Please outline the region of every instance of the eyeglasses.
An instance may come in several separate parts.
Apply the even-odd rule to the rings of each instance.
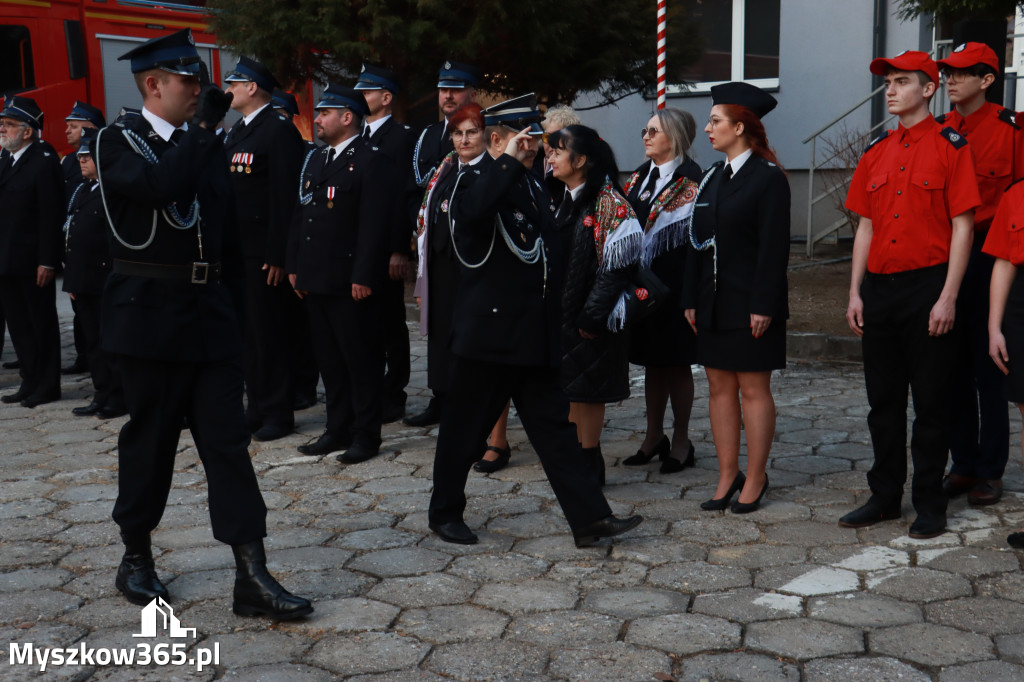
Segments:
[[[940,74],[945,81],[955,83],[962,82],[976,75],[964,70],[943,70]]]
[[[643,139],[647,137],[649,134],[652,139],[657,133],[664,132],[655,127],[648,128],[642,128],[640,132],[641,132],[641,138]]]
[[[23,122],[14,120],[6,119],[0,119],[0,128],[23,128],[29,124]]]
[[[717,117],[710,117],[707,123],[712,127],[714,127],[721,123],[726,122],[728,123],[731,122],[729,119]]]
[[[482,133],[482,130],[479,128],[472,128],[464,131],[456,129],[452,131],[451,135],[453,139],[458,139],[474,137]]]

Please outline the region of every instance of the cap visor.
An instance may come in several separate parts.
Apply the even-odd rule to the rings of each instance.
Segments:
[[[453,80],[440,80],[437,86],[438,88],[459,89],[463,89],[467,87],[467,85],[465,82]]]

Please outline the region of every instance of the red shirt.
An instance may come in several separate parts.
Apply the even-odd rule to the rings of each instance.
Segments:
[[[1024,261],[1024,181],[1013,185],[1004,193],[996,211],[982,250],[987,254],[1009,261],[1019,267]]]
[[[1000,199],[1008,186],[1024,176],[1024,131],[1014,123],[1014,112],[987,101],[980,109],[965,117],[954,110],[937,118],[940,124],[954,128],[968,140],[975,166],[977,181],[981,202],[975,213],[975,231],[982,231],[988,228]]]
[[[868,147],[855,170],[845,204],[847,208],[872,221],[873,232],[868,255],[867,270],[872,273],[885,274],[923,268],[948,262],[952,230],[952,218],[980,206],[980,201],[972,156],[964,139],[956,134],[946,136],[937,122],[930,116],[908,129],[901,125]]]

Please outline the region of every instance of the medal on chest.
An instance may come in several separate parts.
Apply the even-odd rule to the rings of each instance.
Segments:
[[[334,205],[333,200],[335,196],[336,190],[336,186],[328,186],[326,190],[326,194],[328,199],[327,206],[330,209],[332,209]]]
[[[641,193],[639,197],[640,201],[647,201],[647,199],[651,196],[651,192],[650,190],[646,190],[642,193]]]
[[[250,153],[237,153],[233,155],[229,171],[234,172],[252,174],[251,165],[254,159],[254,155]]]

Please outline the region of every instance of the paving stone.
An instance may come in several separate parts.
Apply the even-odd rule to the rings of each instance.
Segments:
[[[571,542],[569,527],[563,516],[544,512],[530,513],[492,519],[487,525],[489,531],[506,534],[521,538],[534,538],[558,535],[564,536]]]
[[[293,660],[301,659],[303,654],[313,646],[314,641],[298,634],[271,630],[269,631],[215,634],[202,641],[202,647],[210,649],[219,644],[220,658],[220,665],[227,670],[253,666],[288,663]]]
[[[702,516],[706,516],[707,512],[700,509],[700,500],[680,499],[673,499],[669,500],[657,500],[644,504],[638,504],[635,512],[644,516],[645,522],[649,520],[665,520],[669,521],[690,520],[697,520]]]
[[[804,596],[811,596],[833,594],[857,590],[860,586],[860,581],[857,574],[848,570],[831,567],[808,568],[802,573],[778,587],[779,591]]]
[[[369,512],[358,512],[344,515],[332,514],[318,515],[310,519],[311,526],[330,530],[337,533],[341,533],[362,530],[383,528],[393,526],[399,518],[394,515],[381,512],[373,511]]]
[[[93,630],[114,627],[137,627],[139,623],[139,607],[132,605],[119,594],[115,597],[97,599],[85,602],[77,609],[69,610],[63,614],[61,620],[67,623],[87,627]]]
[[[741,625],[705,615],[681,613],[635,619],[629,626],[626,636],[626,642],[665,651],[671,654],[682,655],[690,655],[702,652],[734,649],[739,646],[741,637]]]
[[[0,612],[0,624],[23,623],[51,620],[63,614],[76,610],[83,602],[77,596],[60,591],[49,589],[37,589],[30,591],[9,592],[4,594],[4,607]]]
[[[974,548],[958,548],[947,552],[943,552],[923,561],[919,552],[918,564],[929,568],[949,571],[970,578],[997,573],[1020,570],[1020,563],[1013,551],[989,550]]]
[[[639,482],[622,485],[607,485],[603,490],[606,497],[611,500],[616,500],[634,503],[645,502],[656,499],[676,499],[680,497],[679,486],[660,483]]]
[[[228,568],[233,568],[236,564],[230,547],[220,544],[214,547],[194,548],[170,551],[160,557],[159,566],[179,573],[183,573]]]
[[[445,682],[451,678],[447,676],[443,677],[429,671],[417,670],[406,670],[375,674],[361,675],[348,678],[350,682]]]
[[[448,570],[452,574],[481,582],[486,581],[507,581],[538,577],[547,571],[550,565],[547,561],[537,558],[514,554],[509,554],[502,556],[472,556],[458,557],[453,561]]]
[[[479,542],[473,545],[464,545],[446,542],[432,532],[418,542],[419,547],[436,551],[453,556],[461,556],[479,554],[502,554],[509,551],[515,542],[515,538],[510,536],[477,529],[476,532]],[[572,544],[571,539],[568,544]]]
[[[550,679],[542,673],[548,664],[548,653],[544,649],[521,643],[503,640],[487,642],[487,656],[481,656],[480,644],[472,642],[451,644],[436,647],[423,664],[425,668],[458,680],[483,680],[494,679],[524,681],[536,681]]]
[[[752,581],[751,573],[745,569],[714,565],[701,561],[695,562],[673,563],[652,568],[648,580],[650,584],[675,590],[688,594],[699,594],[749,586]]]
[[[405,610],[394,627],[395,632],[414,636],[421,640],[435,644],[446,644],[463,641],[481,641],[499,639],[510,621],[510,617],[492,610],[468,605],[449,605]]]
[[[343,548],[355,550],[376,550],[408,546],[416,543],[422,539],[420,535],[391,528],[380,528],[354,531],[342,534],[330,544]]]
[[[57,561],[71,552],[71,546],[63,544],[36,542],[11,542],[0,544],[0,568],[13,568],[28,565],[49,564]]]
[[[882,546],[838,546],[812,547],[810,551],[810,561],[817,563],[828,564],[837,568],[860,572],[871,571],[877,571],[910,565],[910,557],[907,552]]]
[[[561,534],[520,540],[515,542],[514,549],[516,553],[537,557],[549,561],[566,561],[604,558],[608,552],[607,546],[602,545],[580,548],[576,547],[570,535]]]
[[[367,592],[370,598],[394,604],[403,608],[412,608],[461,603],[466,601],[476,591],[478,584],[470,580],[447,574],[435,573],[421,576],[384,579]]]
[[[975,682],[980,679],[989,682],[1017,682],[1024,679],[1024,666],[1018,665],[1003,661],[987,661],[948,668],[942,670],[939,676],[939,682]]]
[[[925,603],[973,595],[973,590],[969,581],[961,576],[928,568],[906,567],[881,571],[868,576],[865,583],[868,590],[898,599],[915,602]]]
[[[998,654],[1000,660],[1004,660],[1019,665],[1024,664],[1024,634],[1014,634],[1012,635],[1002,635],[994,638]]]
[[[352,560],[348,565],[349,569],[359,571],[380,577],[390,577],[425,574],[441,571],[446,567],[451,559],[448,555],[439,552],[416,547],[403,547],[373,552],[362,555]]]
[[[928,621],[958,628],[966,631],[988,635],[1009,634],[1024,632],[1024,604],[1011,601],[980,597],[974,597],[934,603],[925,606],[925,616]]]
[[[639,585],[645,581],[648,569],[644,565],[631,562],[599,560],[582,562],[568,561],[554,563],[545,577],[560,582],[590,589],[598,589]]]
[[[384,496],[379,499],[376,504],[376,509],[396,514],[407,514],[418,511],[426,512],[429,506],[430,493],[410,493],[412,494],[392,495]]]
[[[801,547],[793,546],[777,546],[761,544],[717,547],[709,550],[708,563],[730,567],[753,568],[801,563],[806,560],[807,550]]]
[[[839,658],[837,659],[821,659],[808,662],[804,668],[804,682],[832,682],[839,679],[845,682],[877,682],[883,680],[898,680],[902,682],[929,682],[932,678],[927,674],[907,664],[892,658]]]
[[[860,630],[830,623],[825,623],[804,618],[796,618],[791,620],[754,623],[747,628],[746,645],[749,649],[767,652],[791,659],[802,660],[845,654],[855,654],[864,652],[864,637]]]
[[[356,490],[360,493],[374,495],[392,495],[422,492],[429,492],[433,486],[431,480],[407,476],[393,477],[371,480],[358,486]]]
[[[400,636],[394,633],[383,633],[371,632],[357,635],[330,636],[320,640],[307,655],[307,659],[311,662],[339,674],[346,675],[404,669],[415,666],[429,653],[430,646],[412,638]]]
[[[780,544],[815,545],[849,544],[857,542],[856,531],[852,529],[842,528],[834,524],[830,524],[808,521],[781,524],[765,528],[765,542]]]
[[[547,611],[520,615],[507,627],[506,638],[521,641],[548,648],[561,647],[589,646],[604,642],[610,643],[616,641],[623,620],[602,614],[591,613],[586,611]]]
[[[291,663],[282,663],[225,670],[224,680],[238,680],[246,682],[332,682],[337,678],[333,673],[309,666]]]
[[[398,615],[400,610],[391,604],[359,597],[317,601],[314,603],[315,612],[307,618],[285,623],[280,626],[291,630],[317,636],[324,632],[353,633],[372,631],[387,631]]]
[[[868,635],[869,650],[873,653],[896,657],[902,660],[924,666],[948,666],[994,658],[992,639],[986,636],[968,633],[949,627],[928,623],[921,623],[871,631]]]
[[[851,462],[845,459],[820,455],[812,455],[808,456],[801,456],[780,458],[775,458],[772,464],[772,470],[779,469],[808,474],[823,474],[847,471],[851,470]]]
[[[36,540],[43,538],[52,537],[68,527],[68,523],[58,519],[42,517],[34,519],[29,524],[18,518],[8,519],[0,519],[0,538],[7,542],[30,540]]]
[[[268,552],[267,565],[271,572],[287,572],[318,571],[334,569],[342,566],[352,556],[352,552],[336,548],[322,547],[301,547]]]
[[[808,615],[818,619],[855,627],[868,628],[886,627],[920,622],[923,620],[920,606],[866,593],[852,593],[823,598],[813,598],[808,601]]]
[[[672,524],[670,530],[671,535],[682,540],[714,546],[718,545],[755,542],[761,539],[761,534],[754,522],[742,521],[716,514],[710,517],[706,513],[705,517],[694,521],[684,520]]]
[[[10,571],[5,573],[0,573],[0,592],[11,592],[29,590],[38,590],[48,588],[57,588],[71,581],[74,576],[71,572],[53,567],[37,567]]]
[[[578,599],[578,591],[569,585],[549,580],[527,580],[513,583],[487,583],[481,586],[472,599],[473,603],[514,615],[534,612],[572,609]]]
[[[303,571],[299,570],[288,574],[280,573],[275,574],[286,587],[294,593],[315,601],[326,599],[331,599],[361,595],[378,581],[374,578],[364,574],[337,567],[321,571]]]
[[[295,548],[303,548],[309,546],[316,546],[326,542],[336,534],[334,532],[305,528],[289,527],[270,527],[265,543],[266,551],[272,555],[276,555],[280,550],[289,550]],[[271,512],[272,517],[278,512]]]
[[[718,654],[704,654],[685,659],[681,662],[681,672],[677,677],[678,682],[708,682],[712,681],[747,682],[797,682],[801,679],[799,669],[794,665],[775,658],[748,652],[737,652]]]
[[[645,587],[635,588],[605,589],[590,592],[584,602],[584,607],[600,613],[627,619],[673,613],[686,611],[689,601],[687,597],[676,592]]]
[[[320,497],[314,497],[308,496],[295,503],[292,508],[297,511],[315,514],[342,514],[367,510],[374,506],[374,496],[348,492],[342,492],[336,494]]]
[[[656,674],[667,675],[671,674],[671,659],[663,653],[631,646],[623,642],[616,642],[602,646],[571,649],[559,649],[554,652],[548,670],[555,677],[573,680],[586,680],[590,682],[619,682],[623,680],[654,679]]]
[[[786,595],[754,589],[745,588],[726,592],[700,595],[694,599],[692,611],[743,623],[799,617],[803,615],[803,598],[793,595]]]

